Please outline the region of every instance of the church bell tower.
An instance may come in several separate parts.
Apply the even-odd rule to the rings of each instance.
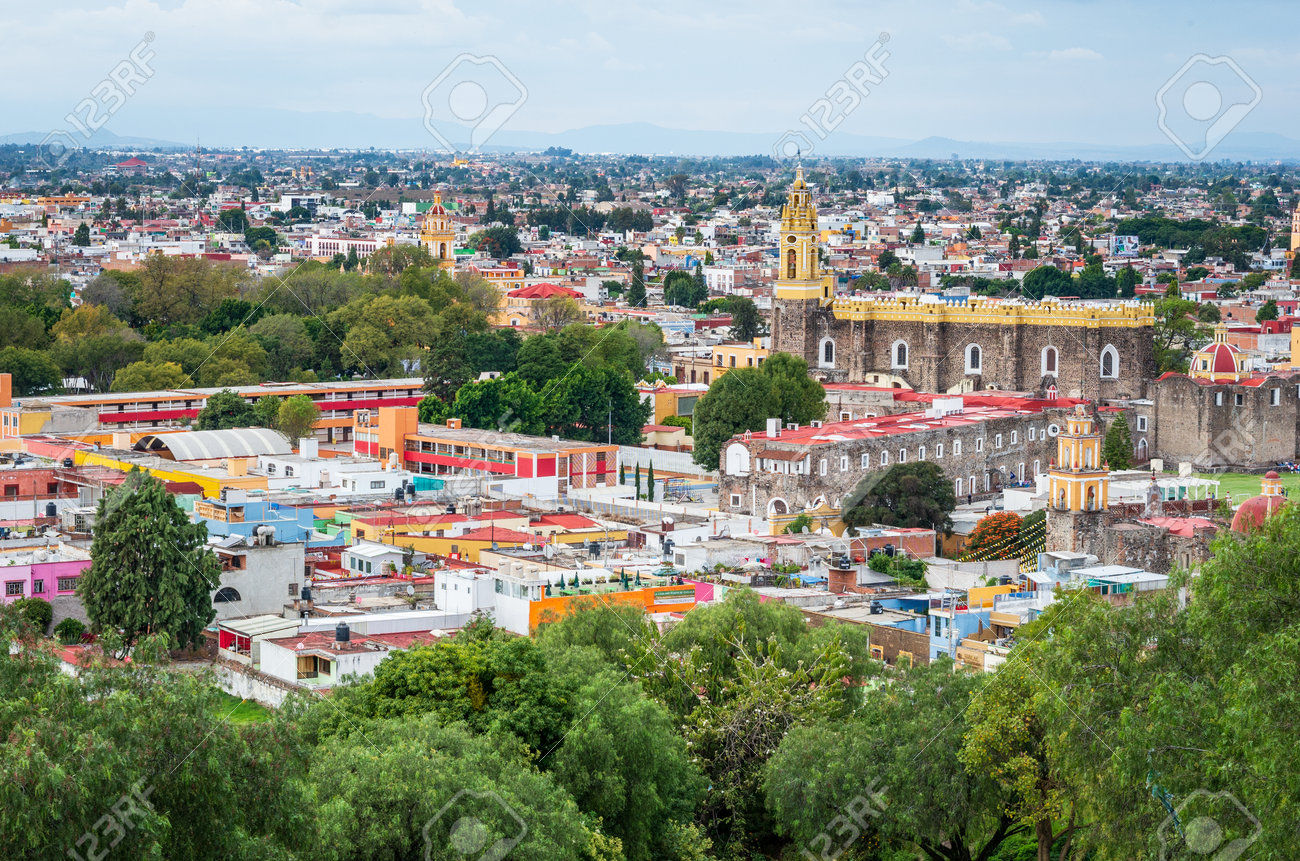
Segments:
[[[832,274],[822,272],[819,255],[817,211],[800,164],[782,211],[778,244],[777,275],[774,286],[772,333],[774,350],[805,358],[814,369],[820,365],[816,322],[823,304],[828,304],[834,294]]]

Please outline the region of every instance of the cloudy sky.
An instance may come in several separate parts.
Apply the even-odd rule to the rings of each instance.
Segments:
[[[118,134],[192,141],[198,115],[215,124],[270,111],[355,112],[396,120],[420,119],[423,93],[459,54],[496,58],[507,76],[484,87],[493,101],[519,83],[527,97],[508,118],[508,128],[552,133],[590,125],[641,122],[680,129],[770,132],[791,127],[841,80],[884,33],[887,75],[852,111],[832,113],[840,132],[907,139],[938,135],[966,140],[1143,143],[1162,141],[1155,96],[1196,54],[1235,62],[1193,66],[1167,90],[1176,121],[1210,122],[1235,105],[1243,105],[1238,132],[1273,132],[1300,139],[1297,87],[1300,58],[1293,36],[1293,6],[1287,3],[1125,2],[837,2],[627,0],[553,3],[495,0],[58,0],[25,5],[7,15],[0,42],[11,77],[0,102],[0,134],[65,126],[64,117],[149,33],[154,76],[114,112],[107,128]]]

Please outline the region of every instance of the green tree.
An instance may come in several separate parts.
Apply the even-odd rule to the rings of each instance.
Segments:
[[[1049,295],[1057,296],[1070,294],[1072,285],[1070,277],[1053,265],[1043,265],[1034,269],[1025,275],[1021,283],[1022,294],[1027,298],[1035,300],[1040,300]]]
[[[869,474],[860,481],[843,507],[842,520],[848,527],[866,527],[877,523],[889,526],[930,528],[950,534],[952,527],[950,515],[957,505],[953,485],[939,465],[928,461],[920,462],[895,464],[883,473],[877,471]]]
[[[73,241],[73,246],[86,247],[91,245],[89,225],[84,222],[78,226],[74,232]]]
[[[696,406],[693,414],[694,462],[708,469],[718,469],[721,450],[726,441],[744,431],[762,431],[769,417],[800,424],[824,418],[826,411],[825,390],[808,376],[806,361],[788,354],[773,353],[761,368],[744,368],[733,370],[715,380]]]
[[[794,727],[783,740],[766,768],[767,798],[779,831],[803,845],[812,844],[827,822],[852,816],[855,836],[873,837],[888,846],[909,847],[936,861],[968,861],[991,858],[1009,837],[1027,830],[1007,813],[1008,795],[988,771],[965,768],[958,755],[970,725],[966,706],[983,682],[976,674],[954,673],[951,662],[945,659],[904,672],[889,685],[866,691],[864,704],[848,719]],[[824,757],[826,749],[836,750],[835,757]]]
[[[755,303],[750,299],[743,297],[734,297],[730,305],[731,322],[730,335],[733,340],[749,342],[765,333],[766,327],[762,316]]]
[[[1173,371],[1185,372],[1195,344],[1208,336],[1208,328],[1201,323],[1198,314],[1198,303],[1180,298],[1176,295],[1158,298],[1155,303],[1154,350],[1158,373]]]
[[[535,335],[524,340],[517,354],[518,373],[525,380],[539,389],[551,381],[561,379],[568,367],[561,355],[556,337],[541,335]]]
[[[276,427],[292,442],[311,437],[316,423],[320,418],[322,412],[309,395],[299,394],[286,398],[279,408]]]
[[[646,294],[644,276],[644,265],[642,253],[638,250],[632,260],[630,284],[627,291],[626,300],[630,307],[644,307],[646,303]]]
[[[1133,298],[1136,294],[1136,287],[1140,281],[1140,276],[1130,263],[1117,272],[1116,281],[1116,287],[1117,293],[1120,298]]]
[[[468,245],[497,259],[503,259],[522,252],[522,247],[518,235],[518,229],[512,226],[498,226],[487,228],[471,235],[468,240]]]
[[[25,348],[9,346],[0,350],[0,373],[11,373],[14,393],[18,395],[32,395],[59,392],[62,388],[63,378],[61,369],[48,354]]]
[[[115,374],[110,389],[115,392],[163,391],[180,387],[192,382],[180,365],[174,362],[158,362],[136,361],[126,365]]]
[[[257,423],[257,414],[244,397],[230,389],[224,389],[209,397],[196,417],[196,430],[213,430],[254,427]]]
[[[915,227],[911,235],[910,240],[911,244],[924,244],[925,240],[925,232],[920,222],[918,222]]]
[[[811,529],[814,524],[813,518],[806,513],[801,513],[782,529],[783,533],[794,534],[802,533],[805,528]]]
[[[656,486],[653,463],[652,461],[648,464],[647,475],[647,493],[646,495],[647,501],[654,501]]]
[[[276,395],[264,395],[253,402],[252,406],[257,426],[272,429],[278,428],[278,418],[283,399]]]
[[[162,635],[171,647],[182,648],[198,644],[205,627],[215,616],[210,594],[219,584],[220,564],[206,544],[206,527],[191,522],[161,481],[134,467],[123,483],[100,500],[91,551],[92,563],[77,582],[77,591],[96,632],[119,635],[124,653],[146,636]]]
[[[1124,412],[1119,412],[1107,431],[1104,439],[1102,455],[1104,460],[1112,470],[1125,470],[1130,468],[1133,451],[1133,445],[1129,426]]]
[[[1277,320],[1279,316],[1279,309],[1276,301],[1272,299],[1268,299],[1259,309],[1256,314],[1256,322],[1261,322]]]

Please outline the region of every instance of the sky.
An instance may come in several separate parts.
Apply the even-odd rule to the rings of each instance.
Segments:
[[[1271,132],[1299,139],[1300,52],[1293,39],[1293,7],[1287,3],[1129,2],[909,2],[612,0],[546,3],[505,0],[56,0],[8,13],[0,42],[12,82],[0,99],[0,134],[68,126],[64,118],[144,39],[151,76],[124,100],[100,97],[97,114],[111,113],[105,127],[115,133],[190,142],[202,116],[208,128],[273,111],[350,112],[418,122],[424,111],[422,96],[431,86],[441,113],[477,111],[476,98],[507,104],[497,118],[504,129],[554,132],[594,125],[646,122],[667,128],[768,133],[794,127],[805,134],[852,134],[913,140],[935,135],[964,140],[1143,144],[1164,141],[1156,95],[1166,88],[1166,123],[1204,126],[1231,109],[1231,133]],[[844,79],[868,51],[888,74],[850,97]],[[440,94],[465,74],[490,77],[476,93]],[[818,107],[828,92],[839,101]]]

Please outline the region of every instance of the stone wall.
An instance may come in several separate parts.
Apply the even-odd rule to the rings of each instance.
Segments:
[[[1066,512],[1048,509],[1046,550],[1051,551],[1071,551],[1091,554],[1098,558],[1099,564],[1128,566],[1160,574],[1168,574],[1177,568],[1192,568],[1210,558],[1210,544],[1220,531],[1214,527],[1197,527],[1191,536],[1178,535],[1163,527],[1139,522],[1136,518],[1142,514],[1131,510],[1134,506],[1116,506],[1104,512]],[[1189,511],[1190,506],[1179,507],[1166,503],[1159,513],[1165,516],[1188,513],[1203,517],[1207,515],[1207,511]]]
[[[916,390],[941,393],[973,388],[1041,392],[1054,383],[1062,396],[1093,399],[1139,397],[1145,381],[1155,375],[1152,326],[1114,326],[1102,327],[924,321],[836,319],[831,309],[814,302],[783,300],[774,302],[773,323],[774,349],[804,357],[817,377],[829,382],[868,382],[873,374],[897,374]],[[1101,356],[1107,346],[1113,346],[1117,356],[1116,379],[1101,378]],[[826,337],[835,342],[834,368],[820,368],[820,345]],[[967,374],[967,347],[973,344],[981,348],[980,370]],[[1043,354],[1046,347],[1056,348],[1057,366],[1055,375],[1044,371]],[[908,346],[906,368],[894,368],[894,350],[900,341]]]
[[[1154,456],[1164,458],[1168,463],[1193,462],[1199,470],[1230,469],[1259,471],[1274,467],[1280,462],[1300,459],[1300,373],[1284,377],[1270,377],[1259,385],[1246,386],[1234,384],[1204,385],[1179,374],[1150,383],[1150,396],[1154,403]]]
[[[1056,450],[1056,440],[1047,433],[1052,424],[1061,425],[1065,411],[1052,409],[1038,414],[1010,416],[959,426],[932,429],[865,439],[828,440],[805,448],[811,460],[811,475],[797,475],[752,471],[744,475],[726,474],[725,463],[727,444],[723,445],[719,504],[722,511],[765,517],[773,500],[779,500],[788,512],[814,506],[819,498],[837,508],[850,503],[855,489],[867,475],[879,476],[899,462],[900,451],[906,451],[908,463],[923,459],[938,463],[953,482],[962,479],[962,497],[972,492],[970,482],[974,476],[977,496],[1002,485],[1013,473],[1019,481],[1023,476],[1033,476],[1035,461],[1039,472],[1045,472]],[[784,448],[780,440],[751,442],[754,448]],[[862,455],[868,455],[870,467],[862,468]],[[954,442],[961,442],[961,455],[954,454]],[[945,449],[942,457],[935,456],[940,444]],[[881,453],[888,453],[887,463],[882,466]],[[821,461],[827,462],[825,476],[821,471]]]

